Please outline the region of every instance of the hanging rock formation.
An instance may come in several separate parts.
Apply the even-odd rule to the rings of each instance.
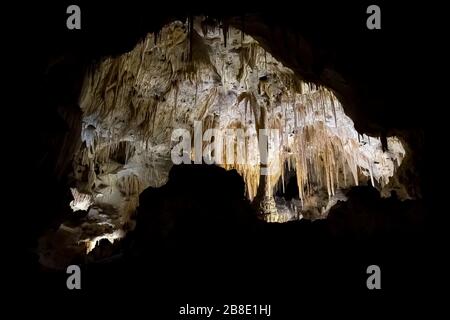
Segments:
[[[327,196],[325,207],[341,189],[367,182],[388,194],[384,189],[405,155],[403,144],[396,137],[386,137],[387,150],[383,151],[380,138],[359,135],[334,94],[326,88],[305,82],[275,59],[252,38],[241,31],[231,27],[223,29],[206,23],[206,19],[199,17],[185,23],[178,21],[165,26],[156,34],[150,34],[131,51],[120,56],[107,58],[92,66],[86,75],[80,99],[82,114],[81,146],[74,160],[75,202],[79,194],[90,194],[92,199],[91,207],[107,208],[97,219],[92,214],[90,224],[112,224],[109,240],[119,237],[130,227],[130,217],[138,205],[138,196],[147,186],[158,187],[166,183],[172,163],[170,154],[176,142],[171,139],[174,129],[185,129],[195,136],[194,125],[200,122],[203,134],[209,129],[216,129],[218,133],[214,138],[216,164],[228,169],[236,169],[245,181],[246,195],[267,221],[286,221],[278,212],[273,193],[275,188],[284,188],[287,171],[295,170],[300,199],[299,212],[311,206],[318,192],[325,191]],[[83,233],[77,238],[80,243],[90,242],[88,252],[104,235],[104,229]],[[267,159],[260,159],[259,129],[269,130]],[[202,139],[202,150],[213,143],[211,139]],[[108,212],[118,215],[111,219]],[[190,156],[193,161],[196,155],[191,152]]]

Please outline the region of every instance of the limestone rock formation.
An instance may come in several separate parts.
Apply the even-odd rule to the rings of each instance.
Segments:
[[[103,214],[90,214],[84,222],[93,226],[112,225],[106,236],[103,228],[92,228],[89,234],[83,231],[77,238],[80,243],[88,243],[87,251],[92,250],[100,239],[118,239],[131,227],[130,218],[138,205],[139,194],[148,187],[159,187],[165,184],[172,164],[171,151],[177,143],[171,138],[175,129],[186,129],[194,138],[196,124],[201,126],[201,150],[214,149],[214,162],[226,169],[236,169],[245,181],[246,195],[267,221],[287,221],[278,211],[273,193],[276,188],[285,188],[286,171],[295,170],[299,193],[298,212],[292,216],[299,217],[301,212],[312,207],[318,193],[324,192],[326,200],[319,210],[327,213],[335,195],[339,194],[341,189],[367,182],[381,190],[386,186],[405,156],[405,148],[395,136],[386,138],[387,150],[383,150],[380,138],[358,134],[334,93],[326,88],[305,82],[262,48],[255,39],[234,28],[223,29],[208,24],[206,19],[198,17],[185,23],[177,21],[165,26],[158,34],[150,34],[131,51],[120,56],[107,58],[92,66],[86,75],[80,100],[82,114],[81,146],[74,160],[75,198],[80,193],[91,195],[92,203],[79,209],[86,210],[90,207],[103,208]],[[266,160],[261,157],[259,129],[268,130],[268,151]],[[199,157],[198,150],[189,150],[188,157],[193,160]],[[217,130],[213,139],[204,135],[209,129]]]

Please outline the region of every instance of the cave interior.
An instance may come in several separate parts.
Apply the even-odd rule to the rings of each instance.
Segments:
[[[384,2],[383,29],[369,31],[365,26],[365,2],[348,4],[301,2],[296,9],[280,2],[275,8],[262,5],[223,3],[220,10],[204,4],[163,5],[157,8],[149,4],[104,5],[81,2],[83,29],[76,31],[65,29],[65,3],[37,6],[35,10],[47,18],[28,32],[29,46],[40,49],[27,60],[30,86],[27,131],[35,140],[27,146],[26,172],[34,187],[24,207],[26,256],[24,260],[33,289],[65,293],[65,266],[79,263],[85,275],[83,285],[90,292],[126,291],[137,287],[157,293],[161,300],[186,302],[186,298],[220,300],[230,289],[234,298],[295,300],[302,296],[316,300],[335,292],[366,292],[366,266],[375,263],[383,268],[383,289],[389,293],[422,291],[429,282],[421,276],[430,261],[427,202],[430,192],[424,168],[425,141],[423,116],[411,91],[420,81],[411,77],[412,56],[405,54],[415,49],[412,32],[407,33],[393,17],[402,10]],[[207,129],[249,133],[243,140],[244,164],[229,159],[225,145],[226,134],[208,140],[215,148],[214,157],[222,150],[226,160],[213,165],[190,149],[183,163],[175,165],[170,153],[181,140],[172,136],[175,128],[192,134],[186,146],[194,148],[197,125],[202,136]],[[275,129],[278,146],[268,152],[268,164],[262,164],[257,133],[260,128]],[[261,175],[263,167],[269,174]],[[236,144],[231,153],[236,156]]]

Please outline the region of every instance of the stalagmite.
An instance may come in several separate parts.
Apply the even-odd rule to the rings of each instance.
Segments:
[[[264,154],[269,151],[266,147],[265,142],[260,141],[265,137],[260,134],[258,136],[260,148],[260,168],[259,183],[256,195],[253,204],[258,212],[260,214],[266,219],[272,219],[271,215],[276,216],[277,212],[272,190],[272,185],[270,181],[270,178],[272,174],[267,153],[264,158],[262,155],[264,150]],[[267,106],[263,105],[259,105],[256,109],[260,112],[255,113],[255,124],[259,132],[268,129],[268,115]],[[266,137],[270,140],[270,135]]]
[[[70,203],[70,207],[71,207],[73,211],[84,210],[82,211],[87,211],[89,208],[93,203],[93,197],[89,194],[81,193],[75,188],[71,188],[71,192],[73,196],[74,200],[73,199]]]

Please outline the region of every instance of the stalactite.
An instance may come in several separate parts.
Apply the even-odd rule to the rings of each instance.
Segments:
[[[188,51],[188,61],[190,62],[192,61],[193,53],[192,47],[193,41],[193,35],[194,29],[193,20],[193,16],[191,15],[189,15],[188,20],[188,46],[189,44]]]
[[[369,173],[370,175],[371,185],[375,187],[373,175],[373,171],[372,164],[371,164],[369,159],[367,160],[368,162]]]
[[[222,22],[222,27],[224,43],[224,47],[227,47],[227,41],[229,29],[228,23],[225,18]]]
[[[141,190],[141,185],[140,180],[137,176],[133,174],[134,175],[129,175],[119,178],[117,182],[117,186],[120,191],[125,197],[129,197],[133,195],[139,194]]]
[[[368,179],[384,182],[390,177],[380,175],[372,161],[365,161],[363,154],[365,149],[372,150],[384,141],[361,136],[348,128],[353,126],[333,92],[316,84],[300,80],[293,71],[281,65],[253,39],[242,32],[238,34],[222,20],[222,28],[208,28],[210,23],[207,17],[203,19],[199,29],[195,17],[189,16],[186,23],[176,22],[164,27],[157,33],[148,36],[133,50],[119,57],[105,59],[87,72],[79,102],[83,113],[82,141],[86,144],[81,149],[77,158],[77,165],[87,166],[89,183],[98,178],[95,174],[95,166],[108,161],[118,150],[120,141],[129,141],[125,148],[125,164],[134,159],[130,146],[141,144],[137,148],[144,153],[151,152],[155,147],[167,144],[172,129],[182,127],[190,130],[195,120],[202,121],[204,131],[209,128],[226,129],[235,120],[247,132],[260,130],[261,106],[267,99],[267,122],[270,128],[279,129],[279,148],[271,159],[271,169],[275,174],[268,179],[270,186],[280,185],[284,192],[288,172],[295,169],[302,206],[309,202],[311,197],[321,189],[332,197],[340,188],[359,184],[358,172],[369,175]],[[256,160],[254,164],[229,163],[221,165],[228,169],[236,169],[242,176],[246,185],[246,194],[251,199],[255,198],[259,185],[260,168],[257,144],[253,141],[256,136],[243,139],[245,161]],[[388,151],[399,165],[404,155],[399,143],[387,138]],[[121,187],[127,194],[137,188],[133,183],[123,181]],[[380,157],[381,153],[369,157]],[[380,160],[382,167],[388,166]]]

